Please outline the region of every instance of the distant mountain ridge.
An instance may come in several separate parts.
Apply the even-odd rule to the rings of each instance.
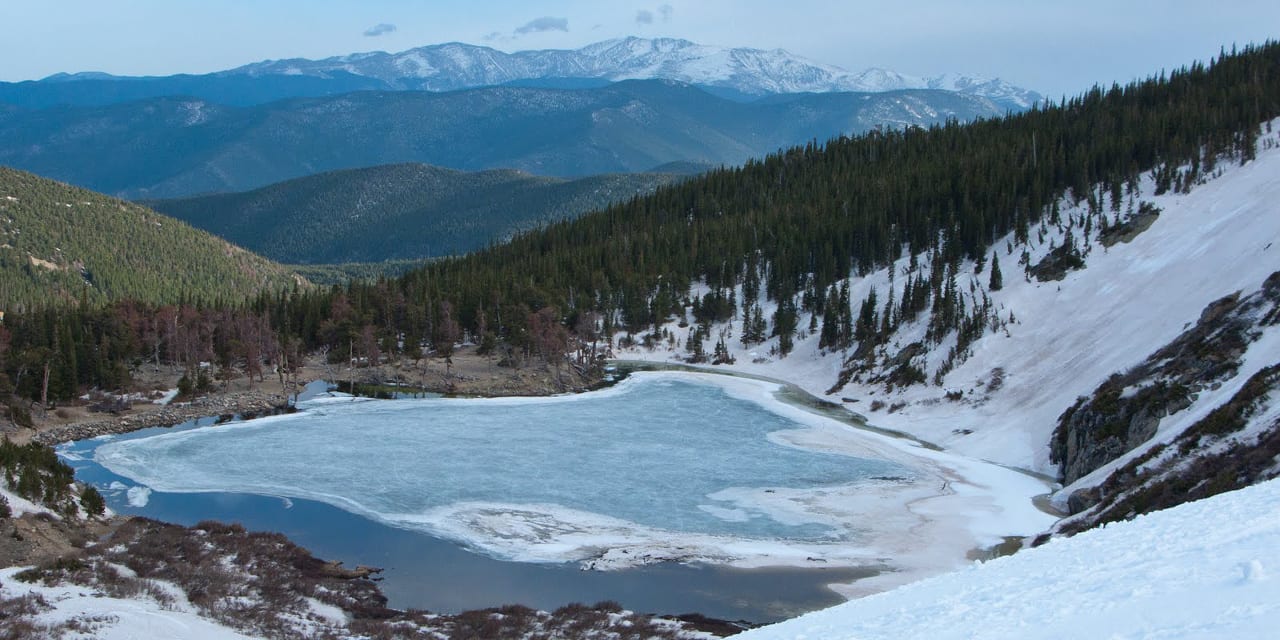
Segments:
[[[421,164],[400,164],[324,173],[270,185],[255,191],[146,202],[148,206],[278,261],[294,264],[313,264],[413,260],[466,253],[509,238],[515,234],[652,192],[659,187],[684,179],[676,174],[648,173],[602,175],[573,180],[539,177],[511,170],[494,170],[470,173]]]
[[[246,106],[292,97],[314,97],[363,90],[425,90],[438,92],[501,85],[556,88],[581,88],[584,84],[639,80],[672,80],[709,89],[720,95],[746,99],[784,93],[879,92],[912,89],[944,90],[988,99],[1005,110],[1022,111],[1041,99],[1040,94],[996,79],[950,74],[924,78],[876,68],[855,72],[809,60],[780,49],[769,50],[708,46],[681,39],[629,37],[595,43],[575,50],[533,50],[508,53],[489,47],[455,42],[425,46],[397,53],[365,52],[317,60],[303,59],[268,60],[210,74],[157,77],[121,77],[97,72],[59,73],[39,81],[0,84],[0,101],[32,109],[58,105],[101,105],[162,96],[191,96],[223,104]]]
[[[704,45],[681,39],[629,37],[604,41],[573,50],[534,50],[505,53],[492,48],[455,42],[416,48],[394,54],[381,52],[362,53],[317,60],[296,59],[260,62],[223,72],[218,75],[283,75],[322,76],[337,72],[379,79],[392,87],[444,91],[494,85],[539,78],[591,78],[612,81],[643,79],[667,79],[706,87],[727,88],[752,96],[779,93],[875,92],[911,89],[937,89],[982,96],[1014,109],[1025,109],[1041,98],[1039,94],[995,79],[947,74],[924,79],[875,68],[856,73],[796,56],[782,49],[728,48]]]
[[[915,90],[874,93],[791,94],[744,103],[718,98],[698,88],[672,81],[625,81],[590,90],[493,87],[442,93],[415,91],[356,92],[332,97],[290,99],[252,107],[233,107],[190,98],[159,98],[106,106],[0,110],[0,163],[128,198],[170,198],[204,193],[242,191],[321,172],[417,161],[467,171],[509,167],[538,175],[571,177],[645,171],[675,161],[715,166],[738,164],[789,146],[887,127],[921,126],[999,116],[1005,111],[984,97],[943,91]]]

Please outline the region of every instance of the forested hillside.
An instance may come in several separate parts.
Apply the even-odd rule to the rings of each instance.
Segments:
[[[798,331],[821,332],[833,349],[867,353],[905,319],[927,318],[930,344],[972,339],[993,325],[980,291],[960,280],[957,267],[966,260],[985,265],[995,239],[1013,234],[998,254],[1007,277],[1071,268],[1078,251],[1074,238],[1125,234],[1126,225],[1138,224],[1142,213],[1128,192],[1144,176],[1158,193],[1186,190],[1225,162],[1250,162],[1263,123],[1280,114],[1280,44],[1270,43],[1124,87],[1100,88],[1061,103],[998,120],[873,132],[800,147],[733,169],[724,169],[581,218],[522,235],[508,244],[464,257],[436,261],[401,278],[300,295],[261,295],[242,313],[268,318],[282,345],[298,339],[306,348],[376,358],[450,345],[466,336],[484,347],[559,361],[579,337],[590,343],[609,335],[615,342],[661,340],[654,326],[689,313],[707,341],[710,324],[732,318],[740,321],[742,343],[769,341],[784,356]],[[911,256],[902,297],[850,299],[848,283],[903,256]],[[1067,233],[1051,264],[1021,264],[1040,221],[1063,227]],[[1079,204],[1087,214],[1060,220],[1063,200]],[[15,330],[12,349],[33,348],[33,337],[19,340]],[[161,336],[158,352],[176,353]]]
[[[933,270],[910,276],[919,283],[910,300],[895,300],[892,317],[925,311],[938,316],[940,333],[958,329],[965,317],[954,304],[955,266],[964,259],[985,259],[995,238],[1012,231],[1018,244],[1028,241],[1034,222],[1055,220],[1062,196],[1089,203],[1095,212],[1122,204],[1127,189],[1143,175],[1154,175],[1157,192],[1188,188],[1226,155],[1245,163],[1252,157],[1262,122],[1280,113],[1280,45],[1270,44],[1220,58],[1210,68],[1200,65],[1124,87],[1099,88],[1055,106],[986,122],[876,132],[793,149],[735,169],[725,169],[596,214],[519,237],[506,246],[432,265],[391,285],[352,288],[350,298],[370,301],[370,312],[378,308],[387,290],[430,307],[450,300],[465,328],[477,331],[481,316],[489,318],[487,329],[514,336],[510,327],[493,324],[494,314],[501,306],[556,307],[559,319],[599,311],[605,328],[640,332],[684,307],[691,282],[702,281],[711,291],[692,306],[699,319],[716,319],[755,308],[763,298],[782,304],[768,331],[774,335],[795,332],[798,311],[823,316],[835,284],[905,255],[932,257]],[[1077,233],[1099,233],[1119,217],[1110,215]],[[729,287],[744,283],[743,299],[729,300]],[[839,340],[876,339],[864,333],[839,336]]]
[[[320,172],[406,162],[421,162],[469,171],[509,167],[535,174],[567,177],[643,171],[671,162],[734,164],[806,141],[881,127],[921,125],[1001,115],[1005,111],[983,97],[934,90],[798,95],[783,100],[741,103],[719,98],[694,87],[666,81],[629,81],[598,88],[566,89],[491,87],[445,93],[365,91],[330,97],[292,99],[240,108],[183,97],[167,97],[99,107],[56,107],[32,110],[0,106],[0,163],[107,193],[133,198],[171,198],[207,193],[248,190]]]
[[[140,206],[0,166],[0,302],[10,314],[35,306],[47,306],[85,301],[95,304],[125,299],[153,302],[192,300],[236,299],[250,293],[294,286],[297,277],[283,267],[173,219]]]
[[[368,262],[459,255],[510,239],[513,235],[649,193],[681,178],[670,173],[614,174],[570,180],[540,177],[512,170],[495,170],[472,173],[420,164],[403,164],[331,172],[280,183],[249,192],[146,202],[145,204],[269,258],[282,262],[305,264]]]

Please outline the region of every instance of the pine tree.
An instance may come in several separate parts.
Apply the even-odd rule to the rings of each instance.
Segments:
[[[989,291],[998,291],[1002,289],[1003,285],[1003,280],[998,261],[998,256],[995,251],[993,253],[989,285]]]
[[[95,487],[89,486],[83,492],[80,499],[80,504],[89,515],[100,516],[104,514],[105,510],[105,500]]]

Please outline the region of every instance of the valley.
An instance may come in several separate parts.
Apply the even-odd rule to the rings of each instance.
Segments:
[[[561,220],[569,219],[633,198],[650,194],[658,188],[685,178],[675,173],[614,174],[570,180],[538,177],[518,171],[496,170],[469,173],[426,165],[410,164],[341,171],[300,178],[249,192],[144,202],[149,206],[276,261],[294,264],[379,263],[394,260],[419,260],[467,253]]]
[[[201,628],[204,637],[705,637],[835,607],[748,633],[764,639],[880,632],[977,634],[971,611],[1015,617],[990,627],[999,638],[1028,623],[1035,638],[1078,631],[1208,637],[1224,629],[1258,630],[1275,618],[1264,558],[1280,450],[1280,272],[1273,245],[1280,227],[1280,43],[1250,45],[1157,76],[1003,112],[976,82],[813,68],[823,92],[786,94],[728,82],[707,60],[754,61],[776,74],[798,68],[772,54],[700,47],[684,41],[627,39],[576,52],[667,61],[638,80],[577,61],[578,74],[518,72],[504,87],[454,74],[459,87],[434,85],[434,70],[485,49],[448,45],[413,52],[259,63],[220,75],[380,81],[383,89],[230,104],[172,95],[113,101],[113,77],[55,78],[107,92],[75,105],[21,105],[0,111],[0,160],[81,186],[1,167],[0,359],[3,558],[26,567],[0,571],[0,610],[18,634],[131,633],[142,615]],[[1153,588],[1124,571],[1176,576],[1185,610],[1162,627]],[[1086,622],[1055,607],[1094,607],[1117,587],[1143,609]],[[1199,532],[1205,548],[1162,542],[1178,526]],[[1208,524],[1225,512],[1250,525],[1235,538]],[[503,59],[513,68],[565,52],[533,51]],[[1222,618],[1233,588],[1251,609]],[[877,91],[844,94],[843,87],[876,81]],[[147,200],[135,205],[82,187]]]

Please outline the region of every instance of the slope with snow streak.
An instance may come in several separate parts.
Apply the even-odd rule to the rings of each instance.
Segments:
[[[1069,273],[1063,281],[1043,283],[1023,278],[1016,264],[1018,248],[1008,236],[995,242],[1005,276],[1005,289],[989,294],[1002,317],[1017,315],[1006,333],[987,333],[973,344],[973,356],[946,375],[942,386],[917,385],[886,394],[883,385],[851,384],[828,394],[842,366],[842,354],[821,352],[816,334],[797,340],[793,354],[781,359],[766,355],[769,344],[743,349],[735,332],[727,342],[737,361],[730,369],[788,380],[816,395],[838,401],[845,396],[860,402],[849,406],[864,413],[872,400],[903,404],[899,411],[870,413],[870,421],[877,426],[908,433],[961,454],[1047,474],[1058,472],[1049,460],[1049,438],[1061,413],[1111,375],[1141,362],[1196,321],[1207,304],[1235,291],[1254,291],[1280,264],[1280,219],[1273,207],[1280,195],[1280,133],[1269,133],[1260,140],[1257,159],[1242,166],[1223,160],[1222,175],[1183,194],[1154,195],[1150,177],[1142,179],[1140,198],[1164,210],[1152,226],[1130,242],[1105,249],[1095,243],[1084,270]],[[874,288],[883,300],[889,288],[888,268],[851,282],[850,297],[857,304]],[[624,350],[626,359],[678,360],[684,352]],[[899,349],[923,336],[925,320],[900,330],[895,340]],[[1062,238],[1051,233],[1040,243],[1032,229],[1032,264]],[[1003,389],[983,394],[983,386],[997,366],[1005,371]],[[955,337],[933,349],[928,374],[932,374]],[[683,345],[688,331],[672,323],[667,327]],[[963,402],[950,402],[943,398],[948,389],[965,393]],[[960,269],[962,287],[974,268],[970,262]],[[900,274],[908,262],[906,256],[894,266]],[[904,278],[896,279],[899,300]],[[976,277],[986,283],[986,272]]]
[[[1055,541],[1044,546],[739,635],[744,640],[805,639],[809,640],[930,638],[935,639],[962,638],[1160,638],[1168,640],[1203,638],[1273,638],[1280,625],[1280,584],[1276,552],[1280,547],[1280,481],[1269,482]]]

